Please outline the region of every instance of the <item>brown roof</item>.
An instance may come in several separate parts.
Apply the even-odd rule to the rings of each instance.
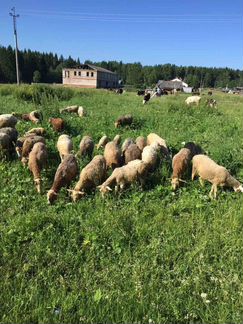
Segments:
[[[112,74],[116,74],[116,73],[101,67],[96,66],[91,64],[82,64],[76,67],[70,68],[73,69],[78,69],[93,70],[101,72],[111,73]],[[67,67],[66,69],[68,69]]]

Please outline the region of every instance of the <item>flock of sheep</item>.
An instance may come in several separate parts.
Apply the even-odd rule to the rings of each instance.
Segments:
[[[219,165],[205,155],[200,147],[193,142],[189,142],[171,159],[171,155],[165,140],[155,133],[151,133],[146,137],[140,136],[135,140],[127,137],[121,146],[121,136],[117,134],[111,142],[106,135],[102,137],[97,145],[97,149],[104,150],[102,155],[97,155],[92,158],[95,145],[93,139],[89,136],[84,136],[80,143],[78,153],[74,156],[72,140],[69,135],[63,134],[59,136],[56,146],[61,160],[55,174],[52,186],[47,194],[48,203],[52,204],[57,198],[61,188],[66,187],[71,194],[72,200],[75,202],[90,191],[98,188],[103,197],[111,190],[122,191],[127,185],[137,182],[143,187],[146,182],[148,174],[155,171],[163,160],[171,161],[173,171],[171,181],[172,189],[175,190],[179,187],[181,182],[187,182],[183,179],[192,166],[192,181],[197,174],[202,185],[205,179],[213,184],[210,193],[210,198],[216,198],[218,186],[232,187],[236,192],[243,192],[243,186],[236,179],[232,177],[227,169]],[[28,120],[36,124],[41,122],[42,116],[39,112],[35,111],[28,114],[17,115],[13,114],[0,114],[0,154],[8,156],[16,153],[24,165],[28,167],[33,176],[37,192],[41,194],[41,170],[46,167],[48,155],[45,136],[45,129],[41,127],[33,128],[21,137],[18,137],[18,133],[15,127],[19,119]],[[78,156],[83,157],[87,156],[91,160],[81,171],[79,179],[74,188],[70,189],[71,182],[79,175],[79,169],[77,161]],[[65,127],[64,118],[50,118],[49,122],[56,132],[63,132]],[[133,121],[132,115],[126,115],[118,118],[115,123],[115,127],[130,126]],[[78,106],[71,106],[61,110],[60,113],[75,113],[81,117],[85,116],[85,110]],[[107,171],[112,168],[112,174],[108,176]]]

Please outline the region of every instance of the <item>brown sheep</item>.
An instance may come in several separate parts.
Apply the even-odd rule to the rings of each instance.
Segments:
[[[25,165],[27,164],[29,156],[29,154],[31,151],[35,143],[40,142],[44,143],[45,145],[45,139],[43,137],[39,136],[29,136],[24,139],[22,150],[22,157],[21,162]]]
[[[139,159],[141,159],[141,155],[142,153],[140,149],[139,149],[137,145],[132,143],[133,144],[130,144],[127,148],[124,153],[124,160],[125,164],[127,164],[131,161]]]
[[[49,118],[49,122],[52,126],[55,131],[58,132],[62,132],[64,129],[64,120],[61,118]]]
[[[104,157],[106,161],[107,168],[111,167],[113,169],[120,166],[121,162],[121,151],[118,145],[112,141],[106,144],[104,151]]]
[[[79,146],[79,150],[78,155],[80,155],[82,157],[88,156],[91,160],[94,148],[94,144],[93,139],[89,136],[84,136],[81,141]]]
[[[115,123],[115,127],[117,128],[121,126],[131,125],[133,121],[133,119],[132,115],[128,114],[129,115],[125,115],[118,118]]]
[[[76,177],[78,174],[78,165],[75,157],[73,154],[69,154],[65,156],[63,160],[59,165],[55,174],[54,181],[50,190],[48,191],[47,196],[47,200],[49,204],[51,204],[57,199],[58,193],[61,189],[63,187],[69,187],[71,183]]]

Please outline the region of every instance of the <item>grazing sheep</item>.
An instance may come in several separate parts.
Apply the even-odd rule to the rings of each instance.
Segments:
[[[160,149],[158,144],[156,143],[152,145],[148,145],[143,149],[142,154],[142,161],[144,161],[148,166],[149,171],[154,171],[156,168],[159,162],[159,149]]]
[[[118,145],[113,141],[106,143],[106,145],[104,151],[104,157],[106,161],[107,168],[111,167],[113,169],[120,166],[121,162],[121,151]]]
[[[147,137],[147,145],[149,145],[158,144],[160,148],[161,153],[166,156],[169,156],[169,151],[166,144],[166,141],[156,134],[154,133],[150,133]]]
[[[84,136],[80,142],[78,155],[82,157],[88,156],[91,160],[93,152],[94,148],[94,143],[93,139],[89,136]]]
[[[45,139],[41,136],[33,135],[35,136],[29,136],[24,139],[22,150],[22,156],[21,163],[22,161],[23,165],[26,165],[28,161],[29,155],[35,143],[36,143],[40,142],[45,144]]]
[[[14,128],[17,123],[17,121],[18,121],[16,117],[11,114],[1,114],[0,117],[0,128],[6,127],[10,127]]]
[[[41,142],[38,142],[34,144],[34,145],[31,152],[30,151],[28,165],[29,169],[33,175],[36,188],[37,192],[41,194],[41,170],[46,166],[47,160],[47,150],[45,144]]]
[[[180,184],[180,182],[185,182],[185,180],[182,180],[182,178],[187,170],[188,170],[192,158],[190,150],[186,148],[182,148],[173,158],[172,161],[172,165],[173,171],[172,178],[171,182],[173,190],[177,190],[175,189],[178,188]]]
[[[143,98],[143,104],[145,104],[150,100],[151,96],[151,94],[150,93],[146,93]]]
[[[106,163],[105,159],[102,155],[98,155],[93,158],[91,162],[84,167],[81,172],[79,180],[75,186],[73,190],[68,190],[71,192],[72,200],[75,202],[82,197],[85,193],[87,191],[91,189],[94,189],[104,181],[107,176],[106,171]]]
[[[133,119],[132,115],[128,114],[129,115],[125,115],[120,117],[116,120],[115,124],[114,124],[116,128],[121,127],[119,126],[131,125],[133,121]]]
[[[118,133],[114,138],[113,141],[116,145],[120,145],[121,141],[121,137]]]
[[[11,152],[12,154],[12,144],[10,136],[4,133],[0,133],[0,156],[4,156],[8,158],[9,158],[10,154]]]
[[[22,151],[24,142],[27,137],[31,137],[32,138],[37,135],[33,134],[25,134],[24,136],[17,138],[16,144],[15,145],[15,149],[18,156],[20,159],[22,156]]]
[[[45,135],[46,131],[44,128],[40,127],[38,128],[32,128],[31,130],[27,131],[25,135],[37,135],[41,136]]]
[[[192,170],[192,180],[194,180],[195,174],[199,176],[200,183],[203,185],[203,180],[206,180],[213,184],[209,195],[211,199],[217,197],[217,186],[222,186],[231,187],[237,192],[243,192],[243,187],[240,182],[230,175],[229,171],[224,167],[219,165],[207,156],[200,154],[193,157],[192,161],[193,165]]]
[[[58,132],[62,132],[64,129],[64,120],[61,118],[49,118],[49,122],[52,126],[55,131]]]
[[[97,143],[97,149],[102,148],[100,147],[104,148],[107,143],[109,142],[109,139],[105,134],[102,138],[101,136],[101,140],[100,138],[98,145]]]
[[[137,96],[140,96],[145,95],[145,90],[138,90],[137,92]]]
[[[0,133],[2,133],[7,134],[10,138],[12,143],[13,142],[15,144],[17,140],[18,136],[18,132],[15,128],[9,127],[2,127],[4,128],[0,128]]]
[[[127,148],[124,153],[124,160],[125,164],[127,164],[131,161],[139,159],[141,159],[141,155],[142,153],[140,149],[139,149],[137,145],[132,143],[133,144],[130,144]]]
[[[128,138],[126,139],[125,139],[123,143],[121,148],[122,152],[123,155],[125,151],[129,146],[129,145],[134,144],[134,140],[132,138]]]
[[[29,120],[34,123],[36,123],[34,124],[40,123],[43,118],[41,113],[37,111],[33,111],[29,113]]]
[[[85,110],[82,106],[79,106],[78,109],[77,114],[78,112],[79,117],[85,117],[87,114]]]
[[[64,135],[60,135],[58,139],[57,144],[56,146],[60,156],[62,162],[65,156],[65,155],[69,155],[73,149],[73,144],[71,139],[69,135],[63,134]]]
[[[79,106],[77,105],[71,105],[73,106],[69,106],[65,108],[61,109],[60,108],[60,113],[66,112],[71,113],[77,113],[78,111]]]
[[[104,197],[104,195],[110,191],[112,191],[111,186],[116,185],[115,187],[115,191],[118,191],[119,189],[123,190],[127,184],[131,184],[137,181],[139,181],[142,187],[145,183],[145,178],[148,172],[148,164],[143,161],[139,160],[135,160],[130,162],[126,165],[115,169],[111,175],[102,185],[98,186],[103,197]]]
[[[147,144],[147,142],[146,139],[142,136],[138,136],[135,142],[135,143],[142,152],[144,148]]]
[[[200,104],[201,98],[200,96],[191,96],[189,97],[185,100],[185,103],[188,105],[193,105],[195,104],[197,106]]]
[[[173,157],[172,161],[172,165],[173,171],[171,183],[172,185],[172,189],[174,190],[180,186],[180,182],[187,182],[184,180],[182,180],[182,178],[190,166],[192,158],[196,155],[202,153],[202,150],[200,146],[192,142],[187,142],[181,150]]]
[[[75,157],[73,154],[69,154],[64,156],[63,160],[59,165],[55,174],[54,181],[50,190],[48,191],[47,196],[47,200],[49,204],[52,204],[57,198],[58,193],[61,189],[63,187],[69,187],[71,183],[76,177],[78,174],[78,165]]]

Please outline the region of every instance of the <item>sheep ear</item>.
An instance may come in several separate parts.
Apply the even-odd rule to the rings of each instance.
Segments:
[[[186,183],[188,182],[182,179],[179,179],[180,182]]]
[[[108,186],[105,187],[110,191],[112,191],[112,189]]]
[[[101,185],[100,185],[95,188],[99,189],[103,186]]]

